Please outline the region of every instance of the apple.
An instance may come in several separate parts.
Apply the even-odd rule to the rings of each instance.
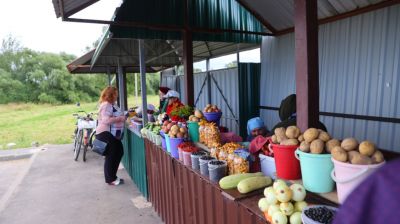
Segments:
[[[290,217],[290,223],[293,224],[301,224],[302,222],[301,216],[301,212],[297,212],[293,213]]]
[[[288,216],[289,216],[294,212],[294,208],[293,204],[289,202],[284,202],[286,203],[281,203],[280,205],[280,209],[282,213]]]
[[[294,205],[294,208],[296,212],[301,212],[305,209],[304,208],[308,206],[306,202],[304,201],[298,201],[300,202],[296,202]]]
[[[271,204],[276,204],[278,201],[274,190],[272,188],[272,192],[271,190],[264,190],[264,194],[266,199],[268,203],[268,204],[273,205]],[[268,192],[265,192],[266,191]]]
[[[287,221],[287,216],[282,213],[283,212],[278,211],[276,212],[272,215],[272,223],[275,224],[287,224],[288,220]]]
[[[287,186],[285,182],[283,180],[279,179],[278,179],[274,182],[273,187],[275,189],[279,186]]]
[[[275,204],[274,205],[270,205],[268,209],[268,215],[272,217],[272,215],[276,212],[280,211],[279,205]]]
[[[305,197],[306,197],[306,193],[305,189],[302,185],[298,184],[293,184],[290,186],[290,190],[291,189],[293,193],[292,198],[292,200],[297,201],[304,201]]]
[[[269,205],[266,199],[267,198],[261,198],[258,203],[258,206],[262,212],[267,212],[269,207]]]
[[[289,187],[285,185],[286,186],[280,185],[282,186],[278,186],[275,190],[276,198],[281,202],[289,202],[292,198],[292,191]]]

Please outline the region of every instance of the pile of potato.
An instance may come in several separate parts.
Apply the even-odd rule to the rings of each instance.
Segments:
[[[274,129],[274,135],[271,137],[274,144],[287,145],[299,145],[299,137],[301,136],[301,132],[299,128],[295,126],[290,126],[286,128],[286,129],[282,127]]]
[[[200,121],[204,118],[203,114],[200,110],[196,109],[194,113],[194,115],[190,115],[189,117],[189,121],[195,122],[199,122]]]
[[[300,145],[299,149],[304,152],[311,153],[315,154],[330,153],[333,147],[341,143],[336,139],[331,139],[331,136],[326,132],[322,130],[314,128],[309,128],[299,137]]]
[[[207,104],[205,108],[204,107],[203,112],[207,113],[216,112],[221,112],[221,111],[216,105],[208,104]]]
[[[378,150],[373,142],[367,140],[360,143],[354,138],[345,138],[341,143],[336,145],[332,147],[331,152],[334,159],[341,162],[347,162],[353,164],[362,165],[377,164],[383,162],[384,158],[382,152]]]
[[[188,131],[186,127],[180,127],[177,125],[173,125],[170,130],[168,134],[170,138],[187,138],[188,136]]]

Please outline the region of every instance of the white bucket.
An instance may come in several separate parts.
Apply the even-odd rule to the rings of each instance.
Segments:
[[[277,179],[276,172],[275,159],[272,157],[267,156],[262,154],[259,154],[260,159],[261,169],[262,173],[266,176],[268,176],[274,179]]]

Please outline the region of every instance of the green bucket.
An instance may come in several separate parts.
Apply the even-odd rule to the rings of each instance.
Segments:
[[[198,142],[199,140],[199,126],[198,122],[189,122],[187,123],[189,134],[189,136],[192,142]]]
[[[300,151],[298,148],[295,152],[296,158],[300,160],[300,164],[303,184],[306,190],[316,193],[324,193],[333,192],[335,184],[330,174],[334,168],[333,163],[331,159],[331,154],[315,154],[307,153]]]

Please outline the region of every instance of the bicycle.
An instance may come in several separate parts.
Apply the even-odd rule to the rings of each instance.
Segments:
[[[74,133],[74,160],[77,161],[82,147],[83,144],[83,160],[85,163],[86,159],[86,154],[89,146],[90,147],[92,148],[92,144],[93,138],[95,135],[95,129],[97,125],[97,120],[96,122],[93,118],[93,113],[88,114],[84,111],[78,111],[78,113],[76,114],[72,114],[77,118],[76,127]],[[85,113],[85,116],[80,116],[79,113]]]

